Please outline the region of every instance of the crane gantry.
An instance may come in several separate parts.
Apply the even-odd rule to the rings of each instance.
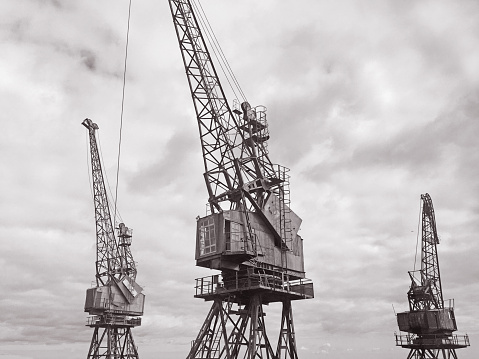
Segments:
[[[449,299],[446,306],[443,296],[437,249],[439,238],[437,233],[434,209],[430,195],[426,193],[421,195],[422,211],[421,269],[416,271],[410,271],[411,286],[407,293],[409,305],[409,311],[397,314],[397,320],[400,331],[408,332],[408,335],[396,335],[396,345],[410,349],[407,359],[457,359],[456,349],[463,348],[469,346],[469,339],[467,335],[461,336],[451,334],[458,329],[454,313],[454,301]]]
[[[269,137],[265,106],[252,107],[246,100],[232,109],[228,101],[209,52],[191,0],[168,0],[196,114],[205,169],[204,178],[208,194],[209,215],[197,219],[196,252],[195,258],[197,266],[220,270],[221,274],[197,279],[195,297],[214,302],[193,344],[187,358],[285,358],[297,359],[297,352],[291,305],[292,300],[313,298],[313,282],[305,278],[302,238],[298,235],[301,219],[290,209],[288,168],[271,163],[267,147]],[[282,313],[277,347],[273,348],[266,331],[264,317],[263,304],[282,302]]]
[[[96,235],[96,286],[87,290],[84,310],[90,314],[87,325],[95,329],[94,331],[87,359],[125,359],[138,358],[138,352],[131,333],[131,328],[141,325],[141,315],[143,315],[145,294],[141,293],[142,289],[136,282],[137,269],[130,248],[133,231],[122,223],[118,225],[116,237],[113,228],[109,205],[96,137],[96,132],[98,125],[89,119],[85,119],[81,124],[88,129],[90,144],[93,196],[95,213]]]

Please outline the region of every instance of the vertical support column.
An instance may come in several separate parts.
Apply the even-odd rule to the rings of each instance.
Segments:
[[[253,294],[248,300],[243,309],[239,306],[237,310],[230,310],[227,298],[217,297],[214,302],[196,339],[193,344],[187,359],[202,359],[206,358],[227,359],[276,359],[267,336],[264,319],[261,296],[258,294]],[[236,314],[238,318],[233,318],[231,314]],[[249,332],[247,332],[248,328],[249,323]]]
[[[250,298],[250,308],[249,315],[251,320],[250,327],[250,335],[248,347],[248,359],[264,358],[269,359],[274,359],[275,357],[268,338],[267,336],[264,319],[264,313],[262,307],[262,299],[260,294],[253,294]]]
[[[186,359],[192,359],[197,358],[197,353],[201,354],[204,350],[208,350],[211,344],[211,340],[209,335],[214,328],[218,318],[218,315],[222,308],[222,300],[219,298],[215,299],[211,308],[199,332],[197,338],[193,342],[191,349]],[[213,322],[213,327],[211,326]]]
[[[89,347],[89,352],[87,357],[88,359],[93,358],[98,356],[99,348],[100,343],[105,333],[104,331],[102,338],[99,341],[98,335],[98,331],[99,327],[95,327],[91,342],[90,349]]]
[[[259,321],[258,315],[259,297],[256,295],[251,298],[250,305],[250,311],[249,315],[251,319],[250,328],[249,342],[248,347],[248,359],[254,359],[257,351],[257,347],[258,331],[258,319]]]
[[[282,312],[281,326],[279,336],[278,344],[276,354],[277,359],[298,359],[297,351],[296,347],[294,327],[291,304],[291,300],[286,300],[281,304],[283,305]]]
[[[126,359],[133,358],[139,358],[138,352],[135,344],[133,338],[131,331],[131,328],[126,328],[126,330],[124,344],[121,356],[121,358],[128,358]]]
[[[249,308],[247,304],[244,309],[239,308],[237,312],[239,318],[237,320],[229,336],[228,342],[231,346],[231,358],[238,358],[241,350],[241,347],[247,345],[248,341],[245,336],[246,329],[249,322]],[[229,319],[233,321],[231,317],[226,313]]]

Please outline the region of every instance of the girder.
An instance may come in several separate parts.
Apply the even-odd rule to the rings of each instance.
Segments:
[[[192,97],[198,124],[205,171],[204,176],[209,195],[209,201],[212,211],[221,211],[225,206],[222,202],[230,203],[229,208],[234,209],[247,208],[246,198],[239,193],[244,190],[244,184],[260,180],[261,184],[261,190],[255,192],[255,200],[262,206],[263,200],[273,183],[278,186],[273,180],[278,177],[269,158],[264,144],[258,140],[256,113],[246,102],[240,111],[233,112],[227,100],[191,4],[190,0],[170,0],[169,3]]]
[[[437,245],[439,242],[436,226],[434,209],[430,195],[426,193],[427,194],[421,195],[421,200],[423,201],[422,222],[422,244],[421,259],[422,281],[422,285],[430,285],[432,292],[432,300],[426,304],[426,309],[440,309],[444,308],[443,298],[437,250]]]
[[[92,177],[93,196],[95,213],[97,258],[96,263],[96,281],[98,286],[106,285],[110,280],[112,276],[119,278],[121,273],[122,268],[121,257],[119,251],[118,244],[115,238],[110,212],[105,184],[95,132],[99,127],[89,119],[85,119],[82,123],[89,131]]]
[[[411,280],[412,281],[410,290],[408,294],[410,310],[422,310],[443,309],[444,305],[437,250],[437,244],[439,244],[439,239],[437,233],[434,210],[431,198],[427,193],[421,196],[422,205],[421,228],[421,268],[418,273],[410,272]],[[419,273],[419,278],[416,277]]]

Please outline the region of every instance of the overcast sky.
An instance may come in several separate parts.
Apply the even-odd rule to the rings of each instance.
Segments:
[[[479,4],[477,0],[402,1],[250,0],[203,0],[203,6],[227,57],[251,105],[266,105],[271,136],[269,147],[272,161],[291,168],[291,207],[304,220],[300,233],[304,240],[306,274],[315,284],[315,299],[293,303],[297,343],[301,359],[322,358],[405,358],[408,350],[395,347],[394,332],[398,330],[394,312],[407,310],[408,270],[413,270],[421,193],[431,194],[441,243],[438,248],[444,298],[455,298],[458,333],[468,333],[473,347],[457,351],[460,359],[477,358],[479,354],[479,242]],[[89,178],[87,133],[80,124],[87,116],[97,123],[106,174],[114,191],[120,122],[123,67],[128,10],[128,0],[4,0],[0,2],[0,108],[1,112],[0,241],[0,354],[4,359],[86,358],[92,334],[83,311],[85,292],[95,278],[95,224]],[[207,197],[194,112],[167,1],[133,0],[122,138],[118,204],[123,221],[134,230],[132,252],[138,264],[137,282],[145,288],[146,304],[143,325],[132,331],[142,359],[185,357],[211,305],[193,297],[194,279],[215,273],[194,265],[195,217],[204,214]],[[268,329],[279,327],[279,307],[266,307]]]

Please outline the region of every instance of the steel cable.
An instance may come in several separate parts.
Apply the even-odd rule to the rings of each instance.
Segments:
[[[122,131],[124,108],[125,91],[126,83],[127,62],[128,54],[129,35],[130,29],[131,7],[131,0],[129,0],[128,15],[125,51],[124,68],[123,75],[122,98],[121,105],[120,126],[119,133],[118,154],[117,161],[116,184],[115,190],[114,211],[114,228],[116,228],[117,201],[118,193],[119,178],[120,162],[121,146],[122,136]]]

